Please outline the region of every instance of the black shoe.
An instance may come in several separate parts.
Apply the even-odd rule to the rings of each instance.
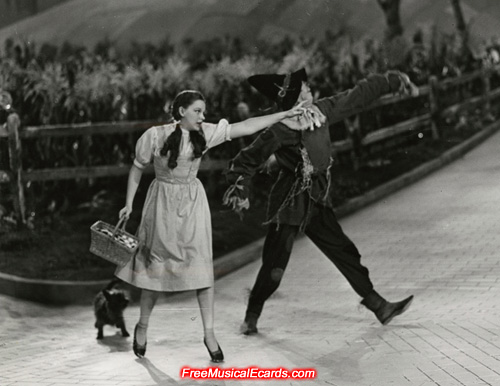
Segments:
[[[257,315],[253,313],[247,313],[244,321],[240,327],[240,330],[242,334],[247,335],[253,335],[257,333],[258,333],[257,324],[258,319],[258,315]]]
[[[138,357],[142,359],[145,355],[147,344],[147,340],[143,346],[142,346],[137,343],[136,336],[138,325],[136,325],[134,329],[133,349],[134,354]]]
[[[413,295],[401,301],[392,303],[387,301],[374,291],[371,293],[362,300],[361,304],[365,306],[374,313],[381,324],[386,325],[396,316],[400,315],[408,309],[413,299]]]
[[[383,325],[387,325],[393,318],[401,314],[406,311],[409,307],[413,299],[413,294],[407,298],[401,301],[392,303],[393,302],[387,302],[375,312],[376,317]]]
[[[215,363],[219,363],[224,361],[224,356],[222,351],[219,345],[218,346],[218,350],[214,352],[210,351],[205,339],[204,337],[204,343],[210,355],[211,359],[211,361]]]

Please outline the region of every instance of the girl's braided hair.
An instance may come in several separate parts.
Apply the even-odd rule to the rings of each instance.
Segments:
[[[160,152],[161,157],[170,154],[168,161],[168,167],[173,170],[177,165],[177,159],[179,155],[182,135],[182,131],[178,123],[174,131],[166,140]],[[172,114],[175,121],[179,121],[181,118],[179,111],[180,107],[187,108],[196,101],[199,100],[205,101],[204,97],[200,92],[192,90],[186,90],[177,94],[171,106]],[[190,140],[194,148],[194,158],[200,158],[206,148],[206,140],[201,130],[192,130],[189,132],[190,136]]]

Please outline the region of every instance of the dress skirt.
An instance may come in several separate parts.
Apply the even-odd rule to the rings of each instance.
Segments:
[[[202,183],[196,178],[190,180],[164,179],[158,177],[150,185],[144,205],[141,221],[137,231],[137,235],[142,244],[137,254],[125,266],[117,268],[115,275],[124,281],[139,288],[157,291],[180,291],[204,288],[213,286],[214,281],[212,247],[211,220],[207,197]]]

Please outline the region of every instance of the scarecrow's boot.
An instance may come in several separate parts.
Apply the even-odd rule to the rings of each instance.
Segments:
[[[382,325],[386,325],[396,316],[400,315],[408,309],[413,299],[413,295],[412,295],[401,301],[397,302],[388,302],[376,292],[372,291],[371,293],[364,298],[360,303],[365,306],[370,310],[375,313],[375,315]]]
[[[240,329],[241,333],[245,335],[252,335],[257,333],[258,332],[257,327],[257,323],[259,315],[256,314],[251,312],[247,312],[244,321],[241,326]]]

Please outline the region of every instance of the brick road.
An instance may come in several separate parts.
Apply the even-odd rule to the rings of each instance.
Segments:
[[[162,299],[154,311],[150,327],[147,359],[136,359],[131,350],[131,338],[125,339],[109,326],[105,331],[106,337],[101,343],[96,341],[91,306],[48,307],[0,295],[0,385],[258,385],[265,384],[290,385],[379,386],[457,386],[500,385],[500,157],[500,134],[496,134],[466,156],[423,180],[341,221],[345,231],[357,244],[378,291],[392,301],[414,293],[415,300],[408,312],[384,327],[378,324],[372,314],[359,306],[359,299],[338,272],[306,237],[297,240],[289,267],[278,292],[268,301],[259,325],[260,334],[253,337],[239,336],[238,329],[244,311],[247,292],[255,277],[259,264],[253,263],[217,281],[216,286],[217,334],[227,360],[221,368],[241,368],[253,365],[265,368],[314,368],[318,372],[315,380],[205,380],[181,379],[179,373],[182,366],[205,368],[210,365],[202,340],[200,316],[194,294],[188,293]],[[127,309],[126,319],[131,333],[139,313],[135,303]]]

